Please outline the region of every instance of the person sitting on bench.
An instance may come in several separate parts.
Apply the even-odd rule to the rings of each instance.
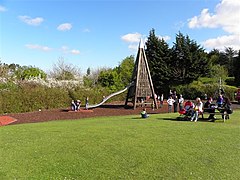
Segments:
[[[207,118],[210,120],[215,120],[216,119],[214,115],[215,113],[215,104],[212,103],[213,100],[212,97],[209,97],[207,101],[204,105],[204,112],[206,112],[210,113],[209,117]]]
[[[144,118],[148,118],[149,116],[146,111],[146,109],[145,107],[141,113],[141,117]]]
[[[231,107],[231,103],[228,97],[224,97],[222,108],[220,111],[222,113],[226,113],[227,115],[226,114],[226,119],[229,119],[229,114],[232,114],[233,112]],[[224,115],[222,115],[223,120],[224,119]]]
[[[193,119],[196,123],[197,122],[199,114],[201,114],[203,111],[203,104],[200,98],[198,98],[200,97],[196,98],[196,102],[194,107],[194,111],[192,113],[191,117],[191,121],[193,121]]]

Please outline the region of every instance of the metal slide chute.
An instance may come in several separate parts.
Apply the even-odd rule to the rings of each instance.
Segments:
[[[124,88],[124,89],[111,94],[103,99],[102,102],[99,103],[94,105],[90,105],[89,104],[88,109],[93,108],[95,108],[101,105],[106,102],[106,101],[112,97],[122,93],[126,91],[127,89],[128,91],[128,89],[132,84],[129,85]]]

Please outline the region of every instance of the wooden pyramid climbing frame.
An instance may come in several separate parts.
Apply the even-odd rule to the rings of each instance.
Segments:
[[[155,97],[155,94],[153,85],[147,60],[144,48],[144,45],[141,40],[139,44],[138,52],[137,55],[134,68],[132,75],[132,86],[128,89],[127,98],[126,96],[125,106],[127,106],[129,102],[133,103],[133,108],[135,109],[137,105],[138,104],[143,100],[147,100],[150,96],[152,99],[152,103],[157,109],[157,101]]]

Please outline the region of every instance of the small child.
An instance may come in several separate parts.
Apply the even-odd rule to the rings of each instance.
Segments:
[[[85,104],[85,109],[88,110],[89,103],[89,99],[90,98],[86,97]]]
[[[79,111],[81,106],[81,102],[82,101],[78,100],[76,102],[76,110],[78,110]]]
[[[72,100],[71,105],[71,109],[72,111],[76,111],[77,109],[77,107],[74,100]]]
[[[143,108],[143,111],[141,113],[141,117],[144,118],[148,118],[149,116],[146,111],[146,108]]]

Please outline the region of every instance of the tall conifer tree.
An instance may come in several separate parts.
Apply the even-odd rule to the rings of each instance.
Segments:
[[[148,41],[147,39],[146,46],[146,50],[145,50],[148,61],[152,79],[154,86],[155,92],[159,94],[168,91],[169,85],[170,75],[169,68],[169,64],[171,56],[170,49],[168,45],[165,41],[166,40],[158,38],[155,34],[155,30],[153,29],[152,29],[149,34]]]
[[[180,33],[176,35],[176,41],[173,46],[172,48],[171,69],[172,77],[171,81],[174,85],[181,84],[186,84],[190,83],[194,80],[195,80],[199,77],[204,76],[208,73],[209,69],[209,62],[207,58],[207,54],[205,53],[203,48],[200,47],[195,41],[191,40],[190,41],[189,35],[185,37],[182,33],[178,32]]]

